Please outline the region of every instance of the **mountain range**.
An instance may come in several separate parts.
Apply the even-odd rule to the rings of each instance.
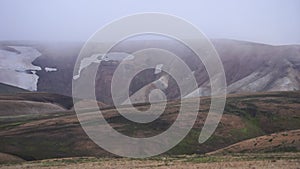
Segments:
[[[289,45],[275,46],[250,42],[222,39],[214,39],[212,42],[222,61],[226,77],[228,93],[242,93],[253,92],[276,91],[292,91],[300,89],[300,45]],[[20,85],[21,78],[20,77],[24,75],[38,76],[36,83],[36,87],[32,86],[26,89],[35,89],[39,92],[59,93],[64,95],[71,96],[72,92],[73,69],[79,52],[83,44],[81,43],[54,43],[20,42],[1,42],[1,58],[7,59],[4,54],[9,53],[14,53],[15,58],[22,60],[22,52],[26,51],[26,57],[31,50],[37,57],[33,61],[31,66],[23,68],[21,73],[17,66],[11,75],[20,78],[20,81],[9,81],[11,85],[19,86],[24,88],[24,85]],[[111,52],[124,52],[130,54],[139,50],[149,48],[158,48],[167,50],[172,52],[181,58],[190,68],[193,72],[196,78],[199,87],[197,96],[206,96],[210,95],[210,82],[205,68],[201,61],[197,58],[193,51],[180,42],[172,40],[125,41],[119,43],[111,49]],[[111,81],[113,74],[120,62],[120,59],[112,57],[102,61],[98,69],[96,80],[96,95],[98,100],[106,104],[113,105],[110,91]],[[164,72],[155,73],[155,69],[148,69],[135,76],[131,83],[129,94],[138,99],[137,95],[142,95],[144,94],[136,94],[144,87],[160,79],[164,76]],[[166,82],[168,87],[164,91],[169,99],[176,99],[180,97],[180,93],[177,84],[171,76]],[[7,78],[3,75],[0,82],[6,83]],[[139,65],[130,64],[131,69],[135,69]],[[24,46],[31,49],[24,50]],[[3,65],[0,69],[6,69]],[[41,54],[37,56],[36,51]],[[17,50],[22,49],[23,51]]]

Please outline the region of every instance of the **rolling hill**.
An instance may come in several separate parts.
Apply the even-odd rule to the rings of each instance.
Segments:
[[[6,84],[0,83],[0,94],[11,94],[25,92],[30,92],[30,91],[20,88]]]
[[[300,150],[300,131],[299,129],[297,130],[293,130],[276,133],[267,135],[261,136],[243,141],[237,143],[213,152],[208,153],[208,155],[217,154],[241,153],[245,152],[249,153],[276,152],[299,152]]]
[[[198,144],[198,138],[208,112],[210,101],[209,97],[202,98],[201,105],[195,125],[185,139],[180,142],[177,146],[165,153],[165,155],[198,154],[202,154],[212,152],[236,144],[243,144],[244,146],[240,148],[235,146],[235,152],[245,152],[244,147],[253,146],[253,141],[243,142],[244,140],[266,138],[273,137],[274,143],[283,144],[285,143],[275,139],[273,133],[284,132],[291,133],[295,130],[300,129],[300,101],[299,103],[300,94],[299,90],[292,92],[268,92],[252,94],[234,94],[228,96],[224,114],[218,127],[211,138],[203,144]],[[60,111],[53,113],[31,114],[26,114],[22,116],[6,117],[0,117],[0,152],[11,154],[26,160],[32,160],[54,158],[91,156],[104,157],[108,157],[115,156],[100,148],[90,140],[81,127],[75,113],[71,110],[66,111]],[[179,101],[172,101],[167,104],[165,112],[157,119],[151,123],[143,124],[134,123],[129,121],[122,116],[112,107],[107,107],[102,110],[104,116],[111,126],[120,132],[132,137],[149,137],[165,131],[176,119],[179,107]],[[272,144],[256,151],[257,152],[268,150],[268,152],[279,151],[299,151],[299,134],[295,133],[292,138],[296,140],[292,148],[283,149],[277,148]],[[147,109],[149,104],[138,104],[136,108],[141,109]],[[96,110],[86,110],[81,113],[88,113]],[[194,99],[185,100],[192,104]],[[276,134],[281,135],[282,133]]]
[[[0,116],[10,116],[30,114],[36,114],[53,112],[60,111],[65,111],[71,109],[73,106],[73,99],[70,97],[57,94],[44,93],[36,92],[32,92],[16,87],[4,84],[0,84]]]

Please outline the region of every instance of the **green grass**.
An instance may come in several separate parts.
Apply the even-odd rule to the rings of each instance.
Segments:
[[[180,143],[166,153],[169,154],[177,155],[184,154],[191,154],[195,153],[195,150],[199,147],[196,145],[200,144],[198,143],[198,139],[200,134],[200,130],[192,129],[189,133]]]

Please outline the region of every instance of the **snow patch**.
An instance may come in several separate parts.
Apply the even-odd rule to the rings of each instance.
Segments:
[[[155,70],[154,74],[158,74],[162,72],[162,70],[163,64],[158,64],[155,69]]]
[[[53,68],[45,67],[45,71],[48,72],[53,72],[57,71],[57,68]]]
[[[18,51],[19,52],[14,52],[6,50],[0,49],[0,61],[1,59],[0,66],[0,82],[8,84],[15,86],[32,91],[36,91],[37,89],[38,75],[36,75],[37,70],[38,71],[42,69],[41,68],[37,66],[35,66],[31,63],[38,57],[42,55],[41,54],[37,49],[31,47],[23,46],[7,46],[14,49]]]
[[[75,80],[79,78],[82,70],[87,68],[88,67],[92,64],[95,63],[99,64],[103,61],[121,61],[130,60],[134,59],[134,56],[127,53],[117,52],[113,53],[110,53],[106,55],[100,54],[94,54],[89,57],[83,58],[80,63],[78,72],[77,74],[73,76],[74,81]]]

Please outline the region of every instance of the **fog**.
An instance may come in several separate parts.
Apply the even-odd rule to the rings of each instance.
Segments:
[[[213,0],[202,1],[196,0],[185,1],[163,0],[140,1],[136,0],[111,0],[107,1],[101,0],[79,0],[75,1],[71,0],[28,0],[24,1],[20,0],[0,0],[0,19],[1,23],[0,36],[0,40],[67,41],[86,41],[93,33],[106,24],[121,17],[137,13],[148,12],[160,12],[175,15],[185,19],[195,25],[205,34],[210,38],[223,38],[244,40],[272,44],[300,44],[300,1],[296,0],[246,0],[242,1],[238,0],[229,0],[225,1]]]

